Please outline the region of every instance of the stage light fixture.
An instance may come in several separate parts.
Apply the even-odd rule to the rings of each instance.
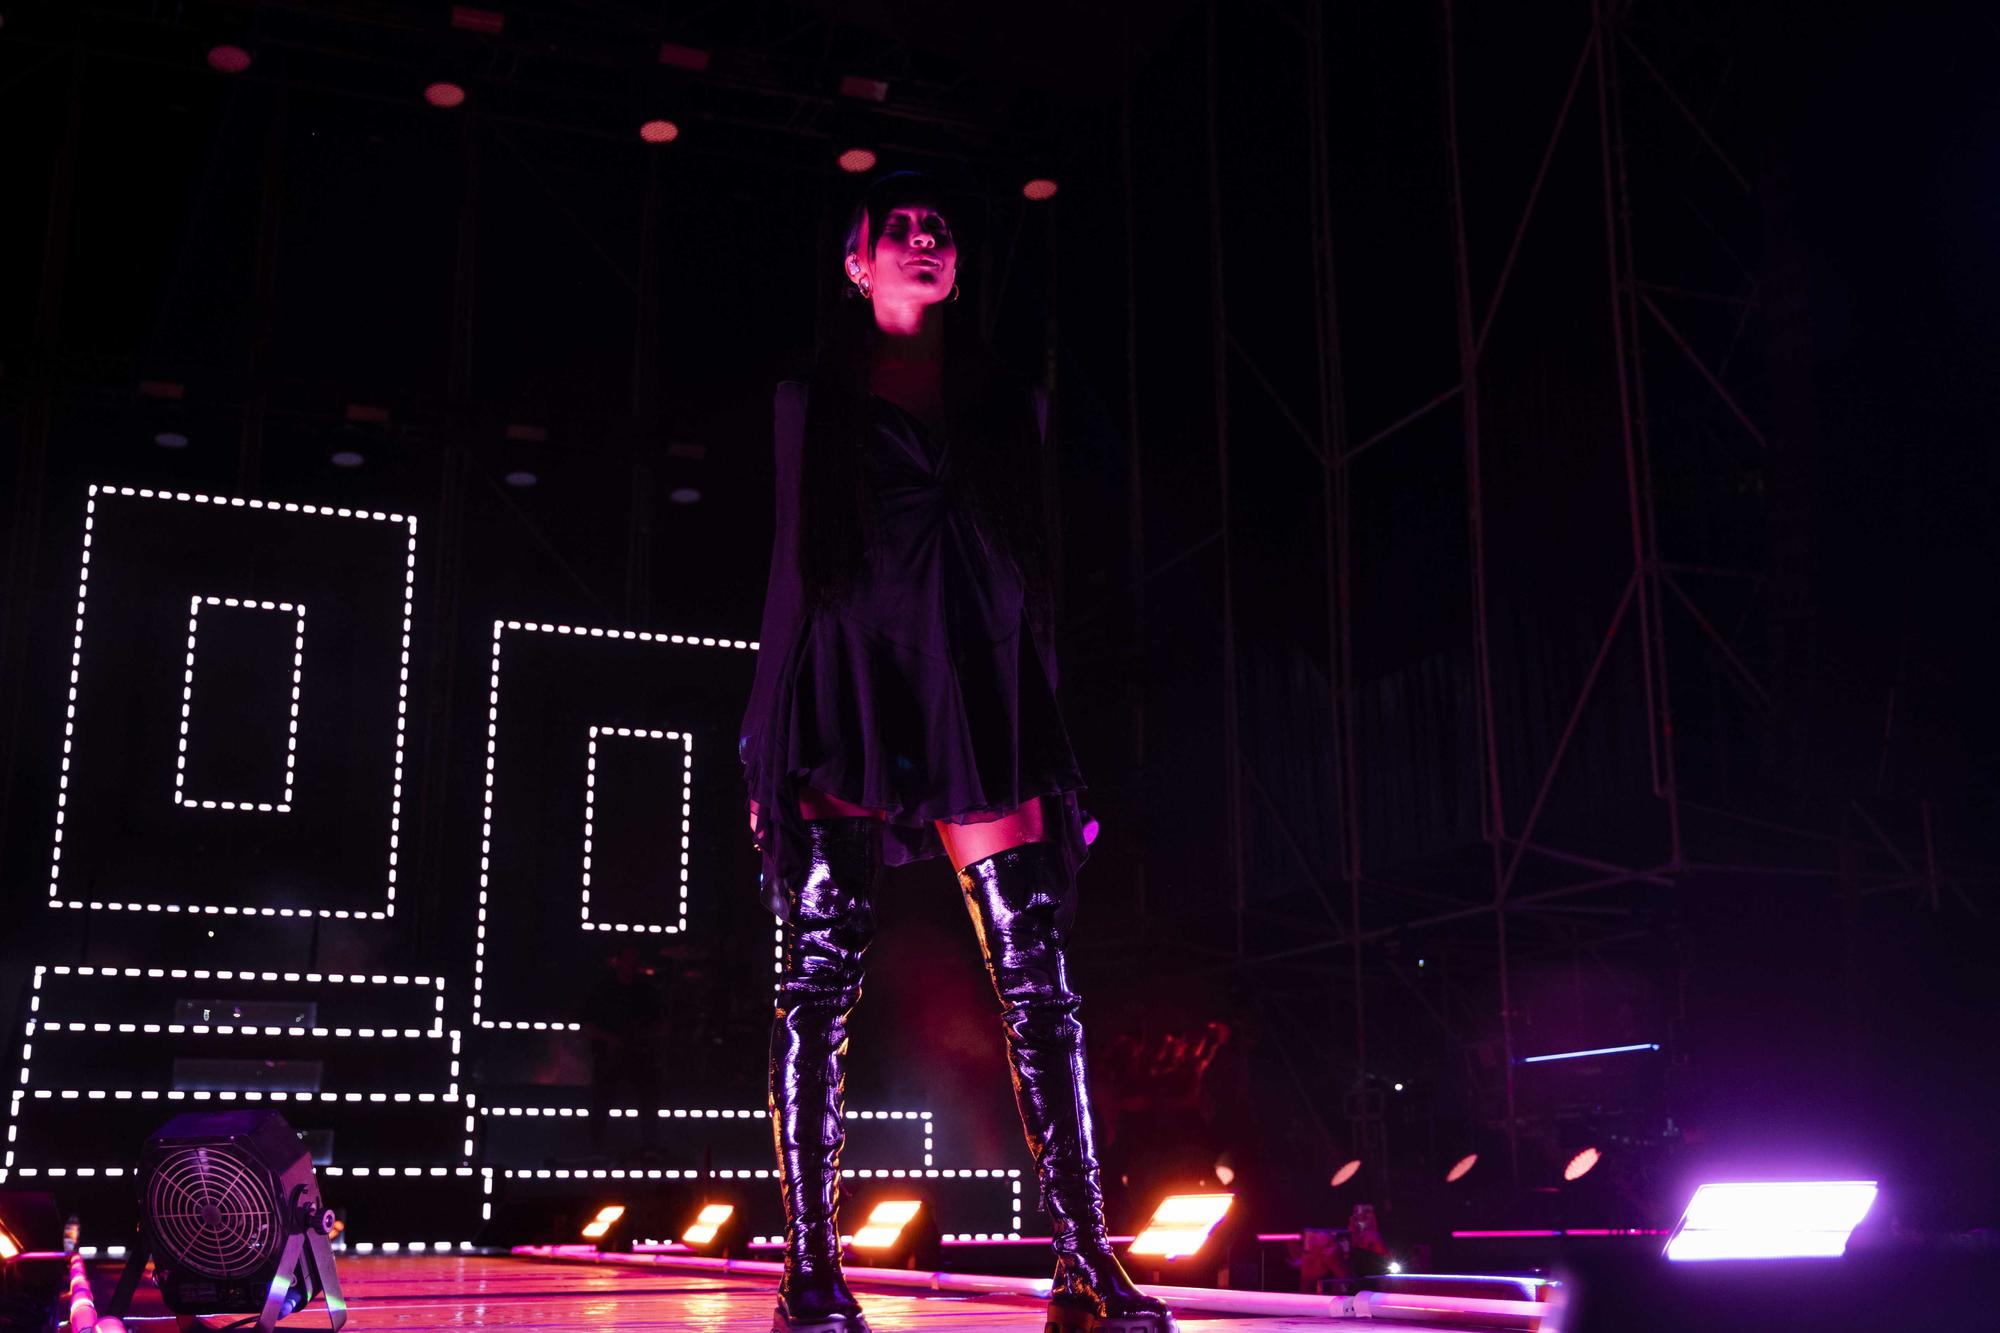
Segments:
[[[1338,1168],[1329,1181],[1330,1187],[1338,1188],[1346,1184],[1353,1179],[1360,1169],[1362,1164],[1361,1159],[1356,1158],[1348,1161]]]
[[[539,480],[537,474],[524,470],[515,470],[505,474],[503,479],[508,485],[520,488],[526,488],[535,486]]]
[[[638,131],[643,141],[652,144],[663,144],[672,142],[678,138],[680,131],[677,123],[671,120],[655,118],[644,122]]]
[[[1233,1202],[1233,1193],[1206,1193],[1169,1195],[1158,1204],[1150,1219],[1128,1248],[1128,1254],[1166,1260],[1191,1257],[1199,1252],[1228,1212]]]
[[[253,61],[250,55],[244,48],[228,44],[218,44],[207,52],[207,62],[212,69],[224,74],[236,74],[247,70]]]
[[[873,170],[877,164],[877,155],[873,150],[862,147],[850,147],[842,152],[836,160],[842,171],[852,174],[861,174]]]
[[[680,1242],[703,1257],[726,1257],[742,1243],[744,1223],[740,1211],[735,1205],[725,1202],[702,1203],[692,1221],[681,1233]]]
[[[185,448],[189,442],[187,436],[183,433],[171,431],[163,431],[155,434],[154,441],[160,447],[176,449]]]
[[[65,1254],[64,1231],[53,1193],[34,1191],[0,1191],[0,1328],[55,1330],[65,1304],[62,1293],[74,1256]]]
[[[598,1209],[592,1220],[582,1228],[582,1235],[585,1239],[602,1241],[608,1234],[614,1225],[622,1219],[626,1212],[625,1206],[620,1204],[611,1204]]]
[[[1564,1182],[1574,1182],[1581,1179],[1591,1171],[1601,1160],[1601,1152],[1594,1146],[1588,1146],[1577,1153],[1566,1163],[1563,1173]]]
[[[698,489],[690,487],[678,487],[670,492],[669,498],[672,502],[678,504],[692,504],[698,502],[701,498],[701,493]]]
[[[935,1266],[942,1239],[930,1209],[924,1200],[909,1198],[880,1199],[872,1205],[863,1224],[851,1237],[850,1248],[863,1254],[879,1267],[907,1266],[911,1268]]]
[[[144,1144],[136,1174],[141,1215],[138,1233],[116,1291],[102,1313],[122,1320],[151,1259],[163,1301],[176,1314],[255,1312],[262,1333],[324,1292],[331,1328],[342,1328],[347,1315],[326,1233],[333,1214],[323,1206],[310,1155],[294,1129],[273,1110],[188,1113],[169,1121]]]
[[[461,85],[447,81],[436,81],[429,84],[424,90],[424,98],[431,106],[443,109],[452,109],[461,106],[466,99],[466,91]]]
[[[365,461],[364,456],[358,452],[350,450],[344,450],[333,453],[329,461],[335,466],[345,468],[354,468],[362,466]]]
[[[1836,1181],[1828,1182],[1748,1182],[1703,1184],[1695,1191],[1664,1251],[1670,1261],[1695,1261],[1732,1259],[1835,1258],[1844,1254],[1852,1232],[1865,1219],[1878,1193],[1877,1181]]]
[[[1445,1178],[1446,1183],[1455,1183],[1461,1180],[1473,1170],[1477,1163],[1478,1153],[1468,1153],[1457,1161],[1449,1170]]]
[[[1058,184],[1053,178],[1039,177],[1026,181],[1022,188],[1023,197],[1031,201],[1040,202],[1052,199],[1058,193]]]

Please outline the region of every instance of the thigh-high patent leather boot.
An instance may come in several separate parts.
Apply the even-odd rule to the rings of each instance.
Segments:
[[[809,835],[808,865],[800,883],[786,886],[790,912],[783,969],[777,992],[769,1055],[769,1100],[786,1216],[785,1267],[772,1327],[775,1333],[867,1333],[868,1326],[841,1273],[838,1222],[839,1161],[845,1138],[842,1117],[848,1016],[861,995],[864,954],[875,933],[872,902],[881,865],[884,830],[874,818],[843,817],[804,821]]]
[[[1102,1330],[1106,1333],[1162,1333],[1177,1327],[1165,1304],[1139,1291],[1111,1251],[1105,1226],[1089,1104],[1082,1028],[1076,1013],[1081,1000],[1068,986],[1065,946],[1074,897],[1060,847],[1033,841],[968,864],[958,875],[1002,1010],[1017,1105],[1038,1176],[1042,1204],[1052,1224],[1057,1259],[1048,1312],[1047,1330]]]

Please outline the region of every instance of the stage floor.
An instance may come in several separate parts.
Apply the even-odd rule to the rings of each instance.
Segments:
[[[768,1330],[776,1281],[747,1275],[714,1275],[494,1257],[370,1257],[342,1258],[338,1269],[350,1312],[348,1330],[572,1329],[737,1330]],[[873,1329],[952,1333],[962,1330],[1040,1330],[1042,1305],[1016,1297],[857,1289]],[[1437,1325],[1420,1326],[1379,1320],[1311,1320],[1214,1315],[1190,1312],[1177,1317],[1182,1328],[1212,1333],[1252,1328],[1268,1333],[1301,1328],[1363,1327],[1376,1333],[1437,1333]],[[325,1306],[319,1303],[282,1323],[281,1329],[326,1328]],[[140,1317],[129,1322],[134,1333],[173,1325]],[[100,1301],[109,1295],[109,1284],[93,1276]],[[134,1310],[139,1315],[160,1313],[155,1308]]]

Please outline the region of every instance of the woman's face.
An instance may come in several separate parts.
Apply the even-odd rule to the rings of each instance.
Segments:
[[[881,236],[874,238],[872,260],[867,252],[869,238],[864,233],[861,249],[847,256],[847,277],[851,283],[866,277],[871,298],[879,305],[931,304],[947,299],[956,280],[957,250],[955,238],[943,215],[927,205],[918,203],[894,208],[884,220]]]

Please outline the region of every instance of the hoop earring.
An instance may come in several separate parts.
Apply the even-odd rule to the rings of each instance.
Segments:
[[[948,298],[948,303],[957,302],[960,298],[959,284],[955,282],[952,290]]]

